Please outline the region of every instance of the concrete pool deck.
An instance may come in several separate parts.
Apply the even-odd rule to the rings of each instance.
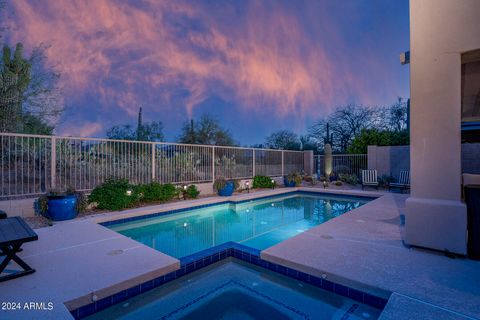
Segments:
[[[392,295],[380,319],[465,319],[480,318],[480,262],[462,258],[451,259],[441,253],[407,247],[403,244],[402,235],[401,215],[404,210],[405,200],[409,195],[387,194],[378,199],[265,250],[260,254],[263,259],[318,276],[324,276],[332,281],[378,295]]]
[[[261,252],[263,258],[316,275],[324,274],[329,278],[385,297],[394,291],[385,310],[382,314],[383,319],[412,318],[411,310],[423,310],[433,319],[460,319],[463,315],[478,317],[480,313],[480,289],[477,285],[480,281],[479,263],[464,259],[450,259],[436,253],[405,248],[401,240],[400,215],[406,196],[379,192],[352,190],[325,190],[318,188],[283,188],[237,195],[227,198],[213,197],[95,215],[56,224],[52,227],[36,229],[40,240],[24,245],[24,251],[18,255],[38,271],[33,274],[0,284],[0,302],[54,302],[54,309],[50,311],[27,310],[17,311],[0,310],[0,319],[72,319],[69,311],[92,302],[94,294],[98,300],[104,297],[175,270],[179,268],[179,261],[108,229],[97,223],[153,213],[227,201],[239,201],[275,195],[299,190],[361,196],[380,197],[372,202]]]

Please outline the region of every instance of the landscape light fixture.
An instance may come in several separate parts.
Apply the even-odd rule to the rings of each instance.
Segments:
[[[326,180],[325,181],[324,179],[323,184],[324,189],[326,189],[328,184]]]
[[[276,188],[275,187],[275,181],[272,179],[271,178],[272,189]]]
[[[126,193],[127,196],[131,196],[132,194],[132,190],[127,190]]]
[[[249,185],[250,187],[250,182],[248,181],[246,181],[245,184],[247,191],[248,194],[249,192],[249,188],[250,190]]]
[[[183,193],[182,191],[183,195],[184,200],[188,199],[187,198],[187,194],[186,192],[187,190],[187,185],[183,185]]]

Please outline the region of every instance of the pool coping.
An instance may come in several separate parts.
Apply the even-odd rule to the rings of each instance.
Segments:
[[[231,202],[236,203],[279,195],[301,191],[322,194],[326,194],[334,196],[348,196],[374,198],[378,198],[388,193],[376,191],[350,190],[326,189],[322,189],[314,187],[297,187],[293,188],[279,188],[275,189],[258,191],[250,193],[245,193],[234,195],[227,197],[214,196],[210,197],[192,200],[176,202],[119,211],[109,212],[91,215],[77,220],[89,220],[99,224],[103,224],[114,221],[153,214],[157,214],[180,209],[189,209],[193,207],[197,207]],[[72,223],[72,221],[58,222],[61,223]]]
[[[381,310],[387,305],[388,298],[380,297],[352,288],[331,281],[321,277],[318,277],[262,259],[260,255],[260,250],[231,241],[220,245],[204,250],[198,252],[180,259],[180,268],[177,270],[127,289],[121,291],[114,294],[71,311],[72,316],[76,319],[82,319],[88,316],[158,287],[162,285],[223,260],[231,258],[235,258],[254,265],[312,285],[325,290],[354,300]]]
[[[320,192],[309,190],[311,189],[306,190],[298,188],[294,188],[297,190],[291,190],[284,192],[271,195],[266,195],[258,197],[245,199],[235,199],[237,200],[230,199],[218,202],[202,204],[175,209],[160,211],[155,213],[139,214],[132,216],[124,217],[120,217],[116,219],[110,219],[105,221],[101,220],[97,221],[98,224],[106,227],[123,223],[142,220],[157,217],[169,215],[187,211],[200,209],[219,205],[230,204],[236,205],[252,201],[267,199],[273,199],[285,196],[301,194],[306,195],[317,195],[319,194],[342,198],[348,198],[352,197],[361,198],[372,201],[378,198],[377,196],[369,195],[338,194],[331,192]]]

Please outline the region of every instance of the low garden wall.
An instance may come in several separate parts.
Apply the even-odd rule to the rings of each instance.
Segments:
[[[398,178],[399,172],[403,170],[410,170],[410,146],[368,146],[368,169],[377,169],[379,176],[386,175],[393,176],[394,178]],[[462,173],[480,174],[480,143],[462,143]],[[449,150],[445,150],[446,154]]]

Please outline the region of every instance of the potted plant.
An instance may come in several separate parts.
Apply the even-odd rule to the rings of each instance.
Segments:
[[[72,219],[76,217],[78,213],[84,211],[86,206],[86,201],[83,194],[76,192],[72,189],[68,189],[66,192],[50,191],[45,195],[38,199],[40,213],[47,218],[54,221],[60,221]]]
[[[284,177],[284,183],[285,187],[295,187],[300,185],[302,180],[302,179],[301,175],[295,172],[294,172]]]
[[[217,178],[214,182],[213,187],[219,196],[230,196],[232,195],[234,190],[235,190],[235,185],[234,181],[227,181],[226,179],[222,178]]]

